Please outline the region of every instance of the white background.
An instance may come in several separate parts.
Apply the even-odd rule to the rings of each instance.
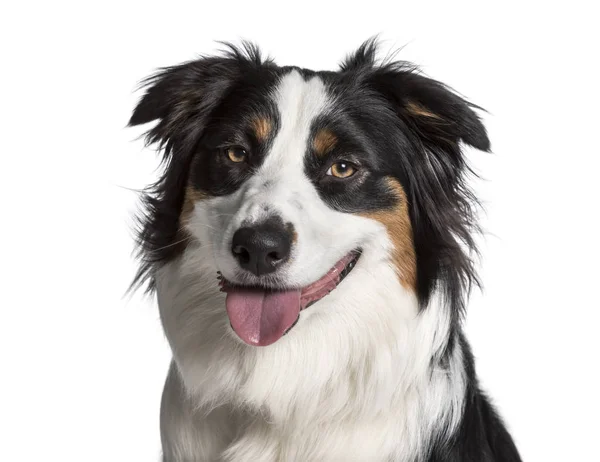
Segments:
[[[171,65],[217,49],[214,40],[252,39],[280,63],[315,68],[334,68],[343,56],[373,34],[381,33],[385,50],[406,45],[398,57],[420,63],[428,75],[444,81],[490,112],[486,117],[494,154],[472,153],[472,162],[486,180],[475,184],[488,209],[482,223],[489,232],[482,244],[484,293],[473,295],[467,325],[483,383],[501,409],[526,462],[564,462],[600,460],[596,447],[599,429],[598,331],[600,303],[597,296],[599,249],[598,215],[599,123],[598,17],[589,2],[494,2],[377,2],[259,2],[191,2],[5,2],[0,11],[1,242],[0,403],[0,459],[7,461],[155,461],[159,453],[158,417],[160,393],[170,356],[153,300],[141,296],[123,297],[135,269],[130,228],[137,195],[126,188],[141,188],[154,178],[158,157],[135,139],[142,131],[124,128],[138,95],[133,93],[137,82],[159,66]]]

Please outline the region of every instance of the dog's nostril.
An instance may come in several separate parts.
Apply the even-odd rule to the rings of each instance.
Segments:
[[[249,251],[245,248],[243,246],[237,245],[232,250],[241,263],[248,263],[250,260],[250,255]]]
[[[280,252],[275,251],[267,254],[267,256],[273,263],[277,263],[282,260],[282,258],[279,253]]]

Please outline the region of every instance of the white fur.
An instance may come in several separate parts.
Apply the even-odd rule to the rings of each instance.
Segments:
[[[176,462],[192,460],[257,461],[388,461],[411,462],[420,460],[432,434],[442,428],[450,430],[456,426],[461,413],[464,390],[461,351],[457,344],[448,371],[436,368],[436,359],[448,343],[449,315],[437,302],[419,314],[415,295],[401,285],[389,257],[392,245],[384,226],[374,220],[334,211],[325,205],[302,170],[311,121],[329,108],[329,98],[322,82],[317,78],[306,81],[294,70],[282,79],[274,96],[282,121],[270,153],[259,171],[234,195],[197,202],[188,228],[195,238],[180,258],[162,267],[156,274],[157,292],[162,322],[175,359],[163,394],[162,429],[165,460]],[[220,270],[233,282],[242,277],[229,251],[231,236],[242,223],[261,220],[265,206],[279,213],[295,226],[299,238],[290,262],[282,278],[289,286],[303,286],[318,279],[344,255],[359,245],[364,251],[353,272],[330,294],[302,313],[299,323],[285,336],[269,347],[251,347],[241,342],[229,326],[224,297],[218,290],[216,271]]]

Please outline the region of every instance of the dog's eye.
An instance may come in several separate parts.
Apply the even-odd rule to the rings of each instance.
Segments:
[[[225,154],[229,160],[235,163],[245,162],[247,158],[247,153],[245,149],[241,147],[237,146],[231,146],[224,149]]]
[[[325,174],[339,178],[348,178],[354,175],[357,171],[357,167],[351,163],[345,161],[341,161],[333,164]]]

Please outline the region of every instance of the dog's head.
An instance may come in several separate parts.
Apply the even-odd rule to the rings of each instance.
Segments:
[[[292,67],[279,67],[270,60],[263,60],[255,47],[234,48],[222,56],[208,57],[160,71],[145,82],[147,90],[132,115],[130,125],[158,121],[148,133],[148,142],[157,142],[164,150],[166,166],[163,176],[145,198],[146,211],[140,235],[142,265],[137,281],[153,280],[154,270],[186,250],[207,252],[215,286],[226,292],[226,308],[232,328],[247,344],[267,345],[276,341],[296,323],[301,310],[315,304],[310,310],[327,309],[327,299],[354,295],[350,287],[365,283],[359,272],[387,280],[387,289],[411,292],[424,307],[434,290],[442,291],[456,317],[462,308],[464,295],[475,275],[467,252],[475,248],[471,236],[474,224],[473,199],[463,180],[467,167],[461,149],[461,142],[486,151],[490,145],[484,127],[469,103],[438,82],[423,76],[412,66],[402,62],[376,63],[374,42],[369,41],[343,62],[338,72],[318,72]]]

